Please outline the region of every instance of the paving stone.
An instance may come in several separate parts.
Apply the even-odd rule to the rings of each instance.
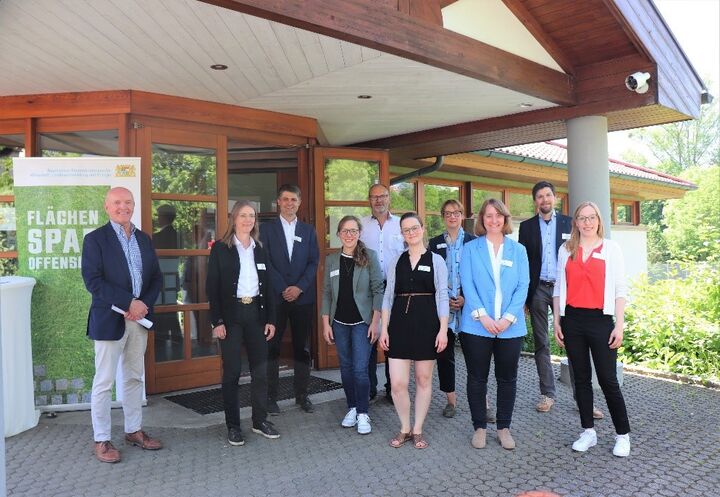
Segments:
[[[53,383],[52,380],[42,380],[40,383],[40,391],[43,392],[48,392],[52,391],[53,387]]]
[[[55,390],[58,391],[66,391],[68,387],[69,383],[67,379],[59,379],[55,380]]]

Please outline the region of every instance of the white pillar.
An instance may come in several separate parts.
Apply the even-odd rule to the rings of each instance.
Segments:
[[[607,119],[603,116],[587,116],[567,120],[568,173],[569,211],[571,216],[577,205],[584,201],[592,201],[597,204],[603,217],[606,237],[610,238],[611,212],[607,128]]]

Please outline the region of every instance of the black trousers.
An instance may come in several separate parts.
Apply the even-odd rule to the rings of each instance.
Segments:
[[[279,360],[281,349],[281,344],[289,320],[292,330],[292,342],[294,366],[294,393],[297,400],[307,397],[310,373],[310,352],[309,339],[312,326],[314,310],[314,304],[297,304],[284,301],[277,305],[277,320],[275,337],[269,342],[268,366],[268,400],[277,401],[278,395],[279,371]]]
[[[377,373],[377,365],[378,345],[376,341],[372,348],[369,361],[368,373],[370,382],[370,398],[374,397],[377,393],[378,380]],[[391,389],[389,366],[386,359],[385,372],[386,383],[385,384],[386,394],[390,397]]]
[[[447,333],[448,340],[446,348],[438,355],[437,366],[440,390],[445,393],[450,393],[455,392],[455,333],[449,329]]]
[[[258,305],[257,301],[251,304],[236,303],[230,311],[230,316],[226,324],[226,338],[220,341],[223,373],[222,374],[222,392],[226,424],[230,428],[240,428],[239,397],[238,383],[241,373],[241,350],[244,342],[247,353],[251,376],[251,391],[252,421],[255,426],[264,421],[267,415],[267,361],[268,347],[264,332],[265,323],[260,322]]]
[[[594,427],[594,421],[592,416],[593,402],[592,375],[590,355],[595,365],[597,378],[606,400],[617,434],[626,434],[631,432],[624,399],[616,376],[617,349],[611,349],[608,345],[609,337],[614,327],[613,316],[605,315],[601,309],[583,309],[566,306],[565,316],[561,318],[561,322],[567,354],[573,369],[576,400],[580,414],[582,427],[587,429]]]
[[[486,430],[487,422],[487,408],[486,404],[487,384],[491,360],[494,356],[495,374],[497,382],[497,429],[510,428],[515,403],[518,365],[524,337],[511,338],[505,339],[484,337],[460,332],[460,338],[467,369],[467,395],[474,429],[482,428]]]

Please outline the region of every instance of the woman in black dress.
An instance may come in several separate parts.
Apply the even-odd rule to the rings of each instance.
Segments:
[[[401,425],[399,433],[390,441],[390,445],[397,448],[412,438],[415,449],[423,449],[429,446],[422,433],[423,425],[430,404],[432,392],[432,374],[437,354],[443,351],[447,345],[447,335],[449,310],[446,263],[442,258],[425,248],[423,223],[416,213],[410,212],[401,216],[400,227],[408,249],[401,254],[387,275],[387,284],[383,304],[380,343],[388,358],[390,372],[392,397]],[[415,375],[416,389],[414,426],[410,426],[410,400],[408,388],[410,376],[411,361],[415,361]]]

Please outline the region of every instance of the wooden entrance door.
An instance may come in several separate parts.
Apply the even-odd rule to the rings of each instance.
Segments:
[[[368,189],[375,183],[389,184],[389,159],[387,151],[382,150],[315,147],[313,151],[315,206],[315,215],[321,259],[318,274],[318,303],[321,297],[325,256],[329,253],[336,251],[340,248],[340,242],[336,235],[337,223],[343,216],[351,214],[361,217],[371,214],[368,197]],[[335,346],[328,346],[322,338],[322,333],[318,325],[317,342],[317,365],[319,369],[339,366]],[[322,322],[318,316],[318,323]],[[381,353],[379,360],[383,357]]]

